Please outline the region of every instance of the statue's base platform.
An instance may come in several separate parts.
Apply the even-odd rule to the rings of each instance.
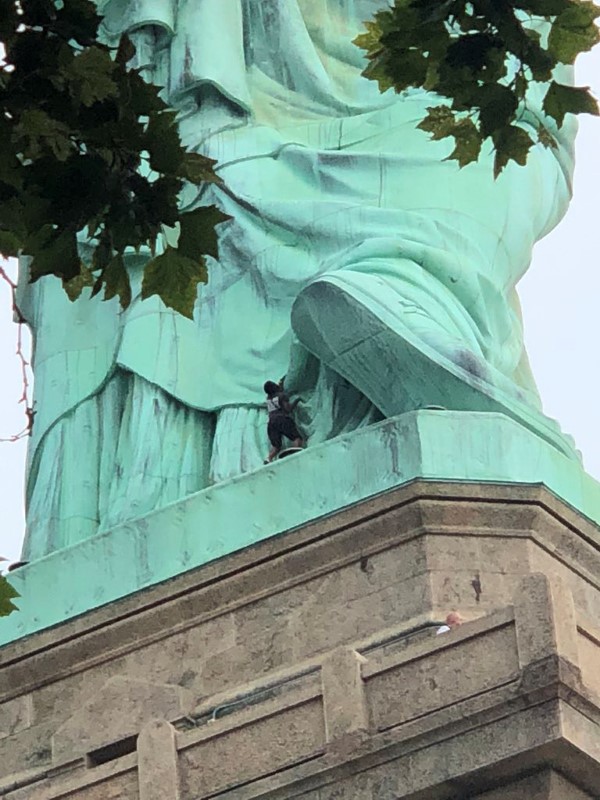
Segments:
[[[10,577],[20,594],[19,611],[0,623],[0,645],[55,625],[284,532],[289,531],[416,480],[542,485],[593,522],[600,524],[600,485],[577,464],[517,423],[501,414],[422,410],[406,414],[354,432],[229,481],[214,486],[164,508],[22,567]]]
[[[0,796],[8,800],[287,800],[468,800],[592,800],[600,787],[600,539],[598,527],[541,486],[464,482],[416,481],[216,560],[0,649]],[[45,586],[45,601],[51,604],[54,592],[84,578],[62,572]],[[437,636],[437,621],[457,609],[467,621],[459,628]],[[96,570],[105,577],[112,569],[106,548]],[[279,466],[256,476],[276,485]],[[282,462],[285,468],[303,464],[301,455]],[[164,532],[165,559],[173,544]],[[98,586],[90,563],[87,577]]]

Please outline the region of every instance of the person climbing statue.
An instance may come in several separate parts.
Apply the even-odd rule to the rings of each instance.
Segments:
[[[304,442],[292,415],[299,402],[300,398],[290,402],[288,395],[284,392],[283,379],[278,383],[268,380],[264,385],[264,390],[267,397],[268,424],[267,433],[271,445],[271,449],[264,463],[270,463],[278,456],[282,449],[282,436],[292,441],[292,446],[296,448],[304,448]]]
[[[484,147],[479,160],[460,170],[448,139],[434,141],[417,124],[440,99],[429,91],[384,92],[363,74],[368,61],[353,41],[373,14],[390,6],[386,0],[97,0],[103,40],[116,50],[125,31],[137,49],[133,64],[158,86],[176,114],[184,146],[218,161],[219,182],[198,187],[186,181],[179,201],[185,211],[213,205],[232,218],[219,228],[219,260],[209,266],[210,280],[199,288],[192,319],[179,315],[155,297],[142,300],[142,274],[151,252],[125,254],[132,281],[132,303],[123,313],[116,298],[104,303],[87,288],[75,304],[52,275],[30,284],[27,259],[22,260],[18,305],[34,336],[36,420],[29,445],[27,492],[27,533],[22,559],[32,561],[101,533],[260,466],[264,459],[264,374],[284,375],[290,396],[302,395],[303,432],[313,445],[431,405],[455,411],[503,413],[544,438],[568,458],[579,461],[573,445],[543,413],[526,355],[516,285],[529,266],[533,244],[560,222],[570,200],[575,121],[569,113],[559,130],[543,111],[546,84],[534,82],[518,124],[524,135],[540,118],[553,134],[557,146],[532,148],[526,166],[511,162],[496,181],[493,148]],[[563,85],[573,82],[568,65],[553,76]]]

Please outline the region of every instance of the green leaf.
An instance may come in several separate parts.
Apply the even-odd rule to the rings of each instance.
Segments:
[[[150,167],[158,173],[173,173],[178,174],[184,157],[176,121],[176,113],[170,110],[154,114],[150,117],[145,137],[144,145],[150,156]]]
[[[394,87],[400,92],[400,86],[396,87],[394,80],[389,73],[392,60],[390,54],[382,51],[379,55],[373,57],[366,67],[362,74],[367,78],[371,80],[377,81],[379,91],[383,93]]]
[[[577,56],[581,53],[589,50],[600,40],[600,33],[594,22],[596,18],[600,16],[600,8],[591,2],[583,2],[579,0],[572,0],[565,9],[558,15],[554,21],[549,35],[548,48],[551,54],[559,61],[563,63],[572,64]]]
[[[557,140],[545,126],[540,124],[540,125],[537,131],[538,133],[538,140],[544,147],[557,148],[558,144]]]
[[[460,37],[448,47],[446,60],[450,66],[455,67],[467,66],[474,71],[481,71],[496,55],[500,47],[499,38],[488,33],[475,33]]]
[[[92,272],[104,271],[110,262],[113,254],[113,250],[111,242],[111,237],[109,231],[104,230],[99,237],[98,242],[93,252],[92,259]],[[99,287],[103,284],[100,280]],[[100,289],[97,290],[95,288],[93,294]]]
[[[119,83],[119,94],[123,102],[127,104],[128,111],[137,116],[148,116],[169,109],[160,95],[160,88],[145,81],[137,70],[130,70],[118,75]]]
[[[22,241],[13,231],[0,230],[0,254],[6,258],[19,256],[19,252],[22,247]]]
[[[381,49],[381,44],[380,39],[382,34],[382,30],[377,20],[365,21],[366,32],[358,35],[353,41],[356,46],[366,51],[367,55],[370,57],[378,53]]]
[[[13,197],[0,203],[0,218],[3,230],[11,233],[15,236],[22,242],[29,234],[29,230],[24,215],[24,206],[17,198]]]
[[[65,161],[74,149],[69,138],[70,131],[67,125],[51,117],[41,109],[31,108],[23,112],[14,128],[13,139],[16,149],[27,159],[37,159],[49,152],[59,161]]]
[[[518,106],[518,100],[514,92],[504,85],[495,83],[482,86],[478,95],[480,114],[480,128],[482,135],[486,137],[503,128],[513,119]]]
[[[598,116],[599,112],[598,102],[591,96],[589,88],[568,86],[552,81],[543,102],[543,109],[546,114],[556,120],[558,127],[562,126],[566,114],[571,113],[575,114],[586,113]]]
[[[101,279],[105,287],[104,298],[105,302],[118,296],[122,308],[125,309],[130,305],[132,296],[131,291],[131,285],[122,254],[117,252],[113,257],[103,271],[101,275]]]
[[[158,295],[165,305],[180,313],[192,320],[197,294],[198,283],[206,283],[208,277],[205,260],[189,258],[171,247],[167,247],[164,253],[158,256],[148,263],[145,268],[142,285],[142,300],[154,295]]]
[[[394,52],[394,57],[386,61],[386,69],[387,73],[392,80],[396,91],[401,91],[409,87],[422,85],[426,79],[429,71],[430,63],[426,55],[415,50],[404,50]]]
[[[523,51],[523,62],[531,73],[531,77],[534,81],[543,82],[550,80],[552,72],[556,65],[556,60],[539,42],[539,34],[537,40],[533,40],[527,44]],[[530,82],[528,79],[525,85],[525,90],[521,90],[519,96],[523,97],[526,89]],[[538,32],[529,30],[527,35],[531,38]]]
[[[11,585],[3,575],[0,575],[0,617],[7,616],[19,608],[11,601],[20,596],[18,592]]]
[[[427,115],[417,127],[432,134],[432,139],[439,140],[452,136],[455,140],[455,148],[446,160],[456,160],[461,167],[478,160],[483,139],[475,124],[471,118],[457,117],[455,113],[446,106],[428,107]]]
[[[186,152],[178,174],[183,178],[195,184],[200,184],[206,182],[210,183],[223,184],[222,179],[215,173],[214,168],[216,161],[199,153],[191,152]]]
[[[218,235],[216,231],[216,226],[232,218],[214,206],[202,207],[190,212],[183,213],[180,218],[180,231],[178,249],[180,254],[192,259],[199,259],[203,256],[208,255],[218,260]]]
[[[97,12],[96,4],[90,0],[62,0],[62,8],[59,8],[52,30],[63,39],[67,41],[73,40],[85,46],[95,42],[101,18]],[[55,7],[60,4],[54,3]]]
[[[518,126],[510,125],[497,132],[494,136],[493,139],[496,150],[494,162],[494,177],[497,178],[511,160],[523,166],[526,164],[527,157],[530,150],[534,143],[532,139],[526,131]]]
[[[124,67],[126,66],[129,61],[135,57],[136,49],[128,34],[123,34],[120,39],[115,58],[116,62]]]
[[[90,269],[83,264],[81,264],[81,269],[80,274],[67,281],[63,281],[63,287],[69,299],[73,302],[81,296],[82,292],[85,287],[93,287],[95,283],[95,279]]]
[[[35,281],[41,277],[53,274],[67,282],[80,274],[81,264],[77,249],[75,232],[67,230],[53,229],[49,226],[45,226],[27,239],[23,249],[25,254],[33,256],[30,268],[31,280]]]
[[[416,127],[430,133],[433,140],[439,140],[451,135],[455,125],[455,120],[454,113],[447,106],[442,105],[434,107],[428,107],[426,117]]]
[[[80,101],[88,108],[98,101],[102,101],[118,97],[118,85],[112,78],[116,67],[107,50],[98,46],[94,46],[82,51],[69,64],[62,68],[61,73],[69,87],[69,91],[75,102]]]
[[[455,139],[455,148],[446,160],[454,160],[458,161],[460,168],[478,160],[483,142],[483,137],[478,130],[472,119],[466,118],[458,121],[455,126],[451,134]]]

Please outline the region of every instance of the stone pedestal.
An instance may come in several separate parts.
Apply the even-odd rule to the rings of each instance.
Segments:
[[[583,800],[599,797],[600,779],[600,529],[541,486],[416,481],[202,566],[0,648],[0,796],[9,800],[251,800],[375,800],[476,798],[485,800]],[[437,635],[438,624],[455,609],[466,622],[450,632]]]

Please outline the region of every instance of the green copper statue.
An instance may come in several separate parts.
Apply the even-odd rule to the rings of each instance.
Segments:
[[[32,560],[226,479],[261,466],[268,450],[263,385],[267,378],[285,375],[287,392],[302,399],[297,418],[310,446],[389,416],[432,405],[461,410],[504,412],[573,458],[572,446],[542,413],[524,350],[515,285],[529,265],[533,244],[562,218],[570,197],[573,126],[567,122],[558,134],[559,149],[534,148],[525,168],[513,164],[494,182],[490,155],[461,170],[448,160],[449,142],[433,142],[415,126],[435,99],[423,91],[380,94],[376,85],[360,76],[365,61],[352,40],[385,0],[111,0],[99,3],[108,42],[128,30],[136,45],[138,62],[179,111],[184,144],[216,159],[225,187],[190,188],[182,202],[188,207],[215,203],[234,219],[221,226],[220,261],[211,265],[209,284],[200,291],[194,322],[176,315],[155,299],[137,300],[122,314],[115,303],[83,298],[71,305],[53,277],[23,288],[22,307],[35,335],[36,417],[30,451],[28,487],[28,531],[23,557]],[[143,268],[144,256],[132,256],[128,263],[135,283]]]

